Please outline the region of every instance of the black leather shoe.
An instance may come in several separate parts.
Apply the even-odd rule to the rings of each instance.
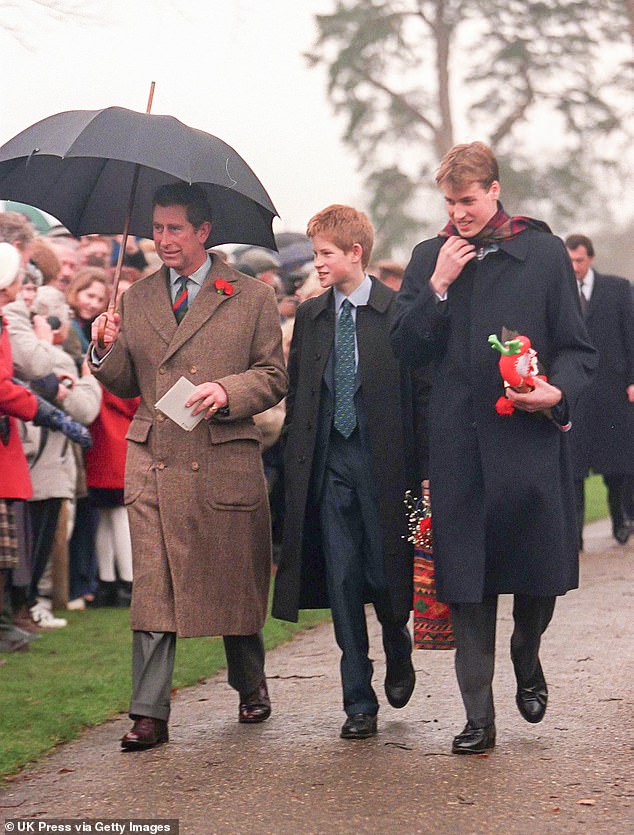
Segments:
[[[127,750],[142,750],[151,748],[159,744],[168,742],[168,727],[166,721],[150,717],[138,717],[134,722],[132,729],[122,737],[121,742],[122,749]]]
[[[485,727],[474,727],[468,722],[461,734],[454,737],[452,748],[452,753],[457,754],[478,754],[483,753],[495,747],[496,735],[495,725],[492,723]]]
[[[627,544],[629,538],[630,532],[626,526],[614,527],[613,533],[614,537],[619,544]]]
[[[518,687],[516,695],[516,703],[520,713],[525,720],[530,723],[539,723],[543,718],[546,711],[548,696],[548,690],[545,681],[543,684],[535,687]]]
[[[264,722],[271,714],[271,703],[265,678],[263,679],[254,692],[245,696],[240,693],[239,714],[239,722],[250,724]]]
[[[371,737],[377,734],[377,716],[365,713],[359,713],[347,718],[341,730],[341,737],[347,739],[363,739]]]
[[[392,707],[399,709],[407,705],[414,690],[416,677],[411,658],[391,664],[388,661],[385,682],[385,691],[388,701]]]

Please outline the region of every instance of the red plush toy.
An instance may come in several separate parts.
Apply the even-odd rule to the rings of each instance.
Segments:
[[[522,335],[518,335],[505,339],[507,329],[503,329],[502,336],[505,342],[501,342],[495,334],[489,336],[488,341],[492,348],[500,352],[499,368],[505,389],[510,388],[518,392],[528,392],[535,388],[533,380],[537,378],[547,381],[547,377],[539,373],[537,353],[531,346],[530,338]],[[514,405],[505,395],[497,400],[495,407],[497,413],[501,415],[511,415],[515,409]]]

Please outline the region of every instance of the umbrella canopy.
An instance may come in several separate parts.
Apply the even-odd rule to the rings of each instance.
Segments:
[[[276,241],[278,249],[281,249],[292,244],[311,242],[310,240],[304,233],[298,232],[287,232],[281,232],[276,234]],[[311,256],[312,258],[312,251]]]
[[[0,210],[8,212],[16,212],[21,214],[28,218],[39,234],[45,234],[51,229],[53,221],[48,219],[41,211],[36,208],[17,201],[0,201]]]
[[[125,224],[133,178],[138,165],[138,182],[129,224],[130,234],[152,239],[152,195],[160,184],[176,182],[196,183],[205,190],[212,210],[212,231],[206,243],[207,247],[227,243],[245,243],[276,248],[271,222],[277,213],[266,191],[251,169],[235,150],[217,137],[185,125],[174,117],[140,113],[116,106],[96,111],[69,111],[51,116],[27,128],[0,148],[0,198],[20,201],[39,208],[55,216],[75,235],[121,233]]]
[[[269,249],[248,246],[235,248],[233,255],[238,263],[256,267],[262,265],[258,272],[268,269],[275,269],[283,279],[294,274],[305,265],[313,262],[313,249],[311,240],[303,233],[284,232],[276,234],[275,239],[278,251],[277,255]]]
[[[303,239],[285,245],[281,244],[278,235],[277,239],[279,250],[279,256],[281,263],[281,272],[284,276],[291,275],[307,263],[312,263],[313,259],[313,248],[311,240],[304,236]]]

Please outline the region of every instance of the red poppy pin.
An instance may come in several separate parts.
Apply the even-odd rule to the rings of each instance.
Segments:
[[[218,294],[230,296],[234,294],[234,288],[232,284],[224,279],[219,278],[214,281],[214,286]]]

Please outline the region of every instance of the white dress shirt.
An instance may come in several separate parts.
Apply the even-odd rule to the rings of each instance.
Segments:
[[[591,298],[594,286],[595,276],[593,269],[589,268],[582,281],[578,282],[579,286],[579,292],[583,294],[586,300],[589,302]]]
[[[208,254],[202,265],[193,273],[187,277],[188,307],[191,307],[211,267],[211,260]],[[169,268],[170,291],[173,304],[178,295],[180,288],[178,282],[182,275],[173,268]]]

